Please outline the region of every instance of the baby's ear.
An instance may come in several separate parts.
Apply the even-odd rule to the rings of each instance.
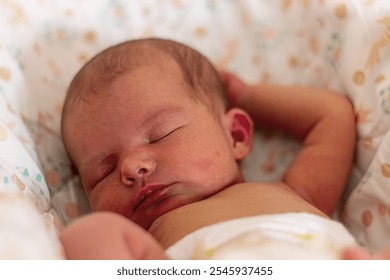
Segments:
[[[231,108],[225,115],[226,124],[227,124],[232,141],[232,146],[234,155],[237,160],[241,160],[246,157],[249,153],[252,147],[253,141],[253,122],[250,116],[244,111],[238,108]]]

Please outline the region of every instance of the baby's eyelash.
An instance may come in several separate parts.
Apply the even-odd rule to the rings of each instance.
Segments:
[[[161,134],[161,136],[156,137],[156,138],[149,141],[149,143],[156,143],[162,140],[170,135],[181,128],[182,128],[182,126],[174,129],[167,130],[166,132],[165,132]]]

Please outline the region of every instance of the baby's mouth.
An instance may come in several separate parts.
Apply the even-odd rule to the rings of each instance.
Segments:
[[[169,185],[147,185],[142,188],[138,194],[137,193],[135,208],[134,206],[133,212],[138,211],[136,210],[148,208],[154,205],[160,201],[167,197],[167,193]]]

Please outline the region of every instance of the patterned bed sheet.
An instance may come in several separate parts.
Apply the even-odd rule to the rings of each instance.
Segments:
[[[265,82],[285,84],[297,84],[334,90],[348,97],[355,107],[358,134],[355,164],[342,206],[342,219],[360,243],[376,251],[390,242],[385,238],[390,230],[390,194],[386,189],[390,184],[390,3],[386,0],[237,0],[145,0],[141,1],[107,0],[96,1],[92,0],[0,0],[0,207],[9,207],[11,203],[4,203],[2,197],[17,193],[23,194],[17,201],[30,201],[34,206],[24,213],[15,211],[12,220],[8,220],[10,228],[24,223],[26,213],[42,218],[43,224],[40,234],[51,236],[48,240],[56,245],[45,247],[48,252],[43,258],[61,257],[57,241],[50,232],[57,231],[77,217],[88,212],[89,208],[61,141],[60,122],[63,99],[71,78],[86,61],[99,51],[111,45],[128,39],[155,36],[181,41],[203,52],[217,66],[234,72],[247,82]],[[268,181],[278,179],[299,148],[299,144],[284,134],[260,131],[256,135],[255,146],[252,153],[242,164],[246,179]],[[9,254],[0,248],[0,258],[28,258],[29,254],[19,251],[15,242],[16,254]],[[23,242],[35,244],[31,235],[19,235]],[[26,247],[26,253],[41,249],[36,246]],[[8,236],[1,230],[0,241]]]

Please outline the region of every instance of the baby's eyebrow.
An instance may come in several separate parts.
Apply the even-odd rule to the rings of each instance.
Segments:
[[[181,113],[185,111],[184,108],[177,106],[171,105],[173,106],[168,106],[164,105],[164,106],[159,107],[154,110],[147,113],[145,115],[141,123],[140,122],[140,127],[143,127],[149,123],[153,120],[157,118],[160,118],[164,116],[171,115],[176,115]]]

